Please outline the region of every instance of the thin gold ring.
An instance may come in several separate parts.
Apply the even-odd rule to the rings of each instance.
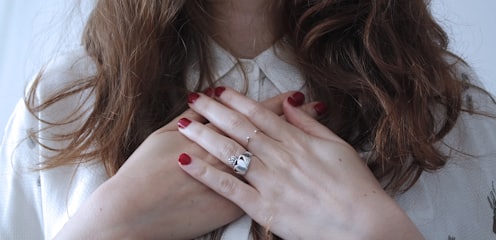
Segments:
[[[246,145],[248,145],[250,140],[252,136],[258,133],[259,131],[260,130],[257,129],[253,130],[253,133],[247,136],[246,139]]]

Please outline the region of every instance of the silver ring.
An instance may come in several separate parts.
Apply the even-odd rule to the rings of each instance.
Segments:
[[[259,131],[260,130],[257,129],[253,130],[253,133],[247,136],[246,139],[246,145],[248,145],[250,140],[252,136],[257,134]]]
[[[248,170],[249,166],[251,162],[251,157],[253,156],[250,152],[246,151],[246,152],[240,155],[236,156],[231,156],[228,160],[228,162],[232,165],[234,172],[240,175],[245,175]]]

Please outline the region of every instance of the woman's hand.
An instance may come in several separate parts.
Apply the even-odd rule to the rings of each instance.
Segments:
[[[57,237],[61,239],[73,238],[84,239],[134,238],[139,239],[159,238],[164,239],[189,239],[203,235],[231,222],[242,215],[243,211],[230,201],[216,193],[178,169],[176,162],[177,157],[180,153],[188,151],[219,170],[230,174],[231,170],[195,143],[189,140],[177,131],[177,122],[183,118],[193,119],[199,122],[206,122],[203,118],[191,110],[187,111],[149,136],[119,170],[117,174],[99,187],[64,227]],[[282,103],[291,93],[285,93],[268,100],[262,103],[277,115],[282,115]],[[310,114],[316,115],[317,111],[312,108],[315,103],[305,105],[302,109]],[[212,131],[217,131],[214,127],[210,125]],[[303,98],[297,100],[303,102]]]
[[[194,101],[190,101],[190,107],[209,121],[228,136],[219,134],[199,122],[182,120],[190,123],[180,125],[180,132],[201,146],[226,165],[230,165],[228,159],[232,156],[238,156],[248,151],[252,153],[250,164],[243,181],[210,165],[192,152],[180,155],[179,160],[181,166],[187,173],[238,205],[257,222],[284,239],[422,239],[421,235],[413,224],[391,197],[386,193],[354,149],[328,129],[295,107],[294,98],[290,97],[282,104],[286,121],[259,104],[231,90],[220,87],[216,90],[218,102],[204,95],[195,95]]]

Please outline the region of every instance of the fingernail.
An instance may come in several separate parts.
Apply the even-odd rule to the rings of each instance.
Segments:
[[[177,124],[179,128],[183,129],[187,127],[191,122],[192,121],[186,118],[181,118],[178,122]]]
[[[225,91],[225,87],[219,86],[221,87],[217,87],[214,89],[215,95],[216,97],[220,97],[223,92]]]
[[[319,116],[323,115],[326,111],[327,113],[327,107],[324,103],[320,102],[319,102],[313,107],[317,114]]]
[[[193,92],[189,94],[188,97],[188,103],[192,104],[201,96],[198,93],[194,92]]]
[[[304,102],[305,98],[304,94],[300,92],[297,92],[288,98],[288,102],[293,106],[296,107],[301,106]]]
[[[210,88],[205,89],[203,92],[204,94],[210,97],[212,97],[214,94],[214,89],[209,87]]]
[[[191,157],[185,153],[183,153],[179,156],[178,161],[181,165],[189,165],[191,162]]]

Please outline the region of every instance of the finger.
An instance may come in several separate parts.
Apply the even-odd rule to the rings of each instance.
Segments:
[[[190,100],[189,103],[191,108],[203,116],[223,132],[227,134],[234,140],[239,143],[248,148],[248,143],[247,138],[250,137],[251,139],[258,138],[262,136],[265,136],[267,141],[274,141],[268,138],[263,134],[252,134],[257,128],[247,118],[237,111],[230,108],[217,101],[202,94],[197,93],[193,93],[189,95]],[[270,114],[271,118],[289,125],[286,121],[281,120],[279,116],[266,109],[258,103],[255,102],[259,108],[266,112],[266,114]],[[281,126],[275,124],[271,126]],[[250,144],[251,147],[254,144]]]
[[[166,131],[172,130],[176,130],[176,123],[182,118],[186,118],[205,123],[206,121],[207,120],[200,115],[190,109],[187,109],[187,110],[175,118],[170,122],[164,126],[164,127]],[[203,93],[204,94],[210,97],[214,97],[214,89],[210,87],[208,87],[202,91]],[[279,99],[280,103],[281,103],[280,110],[282,113],[282,103],[285,99]]]
[[[310,115],[303,110],[295,107],[291,105],[287,100],[283,105],[284,113],[287,121],[304,132],[312,136],[318,137],[323,139],[332,140],[341,139],[325,126],[320,123],[316,120]],[[313,108],[315,109],[314,112],[318,111],[322,113],[326,111],[325,106],[322,106],[322,103],[316,103]]]
[[[283,93],[261,102],[261,104],[271,111],[278,115],[283,115],[283,102],[290,96],[296,92],[291,91],[289,92]],[[187,109],[186,111],[179,115],[170,122],[161,128],[160,130],[170,131],[176,129],[176,123],[182,118],[186,118],[200,122],[204,123],[208,121],[197,113],[191,109]],[[313,108],[313,103],[309,103],[304,105],[300,107],[305,112],[313,117],[317,117],[317,112]],[[213,96],[213,88],[208,88],[203,92],[208,96]],[[215,128],[212,124],[208,124],[210,127]]]
[[[179,126],[179,131],[192,141],[204,148],[205,150],[228,166],[232,166],[228,159],[233,156],[238,156],[246,152],[245,148],[232,139],[220,134],[214,130],[198,122],[181,119],[184,121]],[[265,168],[263,164],[259,159],[252,156],[252,160],[249,166],[249,171],[243,176],[251,183],[253,179],[252,174],[256,173],[257,175],[262,174]]]
[[[324,114],[326,110],[325,106],[322,106],[320,102],[310,102],[312,103],[305,104],[299,107],[297,107],[309,116],[314,119]],[[283,104],[281,104],[281,108],[283,108]]]
[[[294,94],[294,90],[293,92],[288,92],[277,95],[271,98],[261,102],[261,103],[263,106],[277,115],[282,115],[283,113],[283,103],[287,98],[293,94]]]
[[[256,212],[260,207],[261,200],[259,192],[249,185],[229,174],[221,171],[199,159],[201,158],[183,153],[179,157],[178,161],[181,168],[187,173],[200,182],[204,184],[222,196],[236,204],[248,214]]]
[[[191,119],[196,121],[205,123],[206,121],[206,119],[191,109],[189,107],[188,109],[179,115],[171,121],[164,126],[157,130],[157,133],[175,130],[177,129],[177,123],[180,119],[185,118]]]
[[[283,93],[266,100],[261,102],[263,106],[277,115],[283,116],[283,104],[286,99],[296,93],[296,91],[291,91],[289,92]],[[318,108],[314,108],[317,103],[318,102],[313,102],[311,103],[305,104],[298,108],[300,108],[301,109],[309,115],[315,118],[323,114],[322,109]]]
[[[224,129],[218,124],[230,124],[230,127],[237,127],[234,125],[242,125],[243,122],[249,122],[257,128],[250,129],[243,129],[242,133],[244,138],[247,136],[246,134],[258,128],[268,136],[278,141],[281,141],[288,138],[291,133],[288,129],[295,128],[259,103],[229,88],[219,87],[216,90],[216,97],[221,104],[215,104],[210,101],[206,100],[190,105],[191,108],[211,121],[215,125],[227,133],[231,132],[236,129]],[[209,111],[215,108],[218,112]],[[303,103],[304,99],[299,102]],[[219,122],[224,121],[225,123]]]
[[[285,92],[287,93],[280,94],[264,101],[260,103],[271,111],[278,115],[283,115],[283,102],[290,96],[295,92]],[[206,119],[192,110],[188,108],[186,111],[179,115],[170,122],[157,131],[168,131],[176,129],[176,123],[182,118],[186,118],[205,123]],[[309,114],[314,117],[316,116],[315,111],[312,110],[311,107],[312,104],[307,104],[303,106],[302,105],[302,109]],[[208,96],[213,96],[213,88],[208,88],[203,92]]]

